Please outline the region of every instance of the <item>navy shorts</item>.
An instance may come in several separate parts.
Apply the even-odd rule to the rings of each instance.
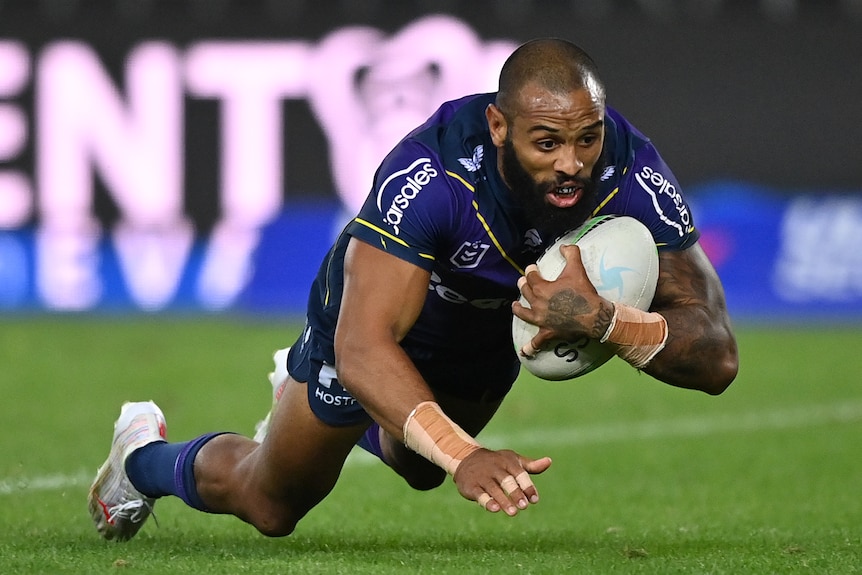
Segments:
[[[462,354],[430,352],[404,347],[432,391],[440,391],[460,399],[479,402],[500,400],[508,393],[519,373],[520,364],[512,348],[491,356],[485,354],[479,360],[475,357],[461,357]],[[299,382],[306,382],[309,405],[316,416],[326,424],[334,426],[350,426],[373,421],[362,406],[338,381],[332,347],[321,343],[309,327],[304,332],[291,348],[287,360],[287,369],[293,379]]]

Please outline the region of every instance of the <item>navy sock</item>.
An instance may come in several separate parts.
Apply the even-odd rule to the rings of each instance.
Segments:
[[[368,452],[376,456],[383,462],[388,464],[384,458],[383,455],[379,437],[380,428],[377,423],[373,423],[366,431],[362,438],[358,441],[356,445]]]
[[[180,498],[190,507],[203,511],[209,511],[201,499],[196,488],[193,468],[195,456],[206,443],[224,432],[217,432],[203,435],[188,442],[180,443],[153,442],[132,452],[126,459],[125,470],[129,479],[134,487],[143,494],[149,497],[159,497],[167,495],[174,495]]]
[[[157,441],[146,445],[132,452],[127,458],[125,464],[125,471],[134,487],[143,494],[149,497],[160,497],[166,495],[173,494],[173,464],[176,460],[184,444]]]

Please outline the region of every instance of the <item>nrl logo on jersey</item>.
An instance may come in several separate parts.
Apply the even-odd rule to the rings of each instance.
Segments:
[[[484,154],[484,150],[482,145],[478,145],[473,151],[472,158],[459,158],[458,161],[468,172],[475,172],[480,169]]]
[[[471,242],[466,240],[451,257],[450,262],[456,267],[464,269],[471,269],[477,267],[482,258],[491,245],[477,241]]]

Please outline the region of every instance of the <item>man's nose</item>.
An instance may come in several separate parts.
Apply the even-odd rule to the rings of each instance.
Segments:
[[[579,157],[574,147],[565,146],[560,148],[560,153],[555,162],[554,168],[556,172],[567,175],[574,176],[578,174],[584,166],[583,162]]]

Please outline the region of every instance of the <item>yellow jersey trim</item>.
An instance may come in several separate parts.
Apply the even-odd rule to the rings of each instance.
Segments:
[[[619,187],[617,187],[595,208],[591,215],[593,217],[597,215],[601,210],[619,191]]]
[[[409,244],[400,238],[391,234],[385,230],[361,218],[357,217],[354,221],[375,231],[381,235],[381,245],[386,249],[385,238],[388,238],[405,247],[410,247]],[[433,255],[420,252],[418,255],[423,258],[431,260],[436,260]]]
[[[524,275],[524,271],[505,251],[496,237],[485,219],[479,211],[478,203],[474,199],[472,204],[475,210],[476,216],[480,222],[497,250],[503,257],[519,274]],[[461,182],[471,193],[475,193],[475,188],[456,173],[447,170],[446,174]]]

